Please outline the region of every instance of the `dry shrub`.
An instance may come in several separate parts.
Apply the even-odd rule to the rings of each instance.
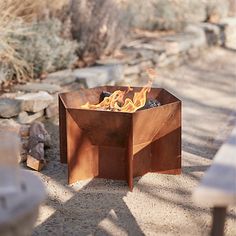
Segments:
[[[27,27],[24,26],[22,19],[16,16],[12,15],[12,8],[6,8],[5,2],[0,2],[0,64],[1,76],[11,80],[14,75],[18,81],[23,77],[27,77],[32,71],[30,65],[26,61],[22,60],[21,56],[17,51],[20,46],[20,41],[16,39],[18,35],[19,36],[26,35],[28,32]]]
[[[80,44],[78,51],[78,55],[83,61],[90,60],[95,60],[103,55],[108,55],[112,54],[115,50],[119,49],[126,37],[128,32],[129,24],[129,17],[126,11],[124,11],[120,8],[118,6],[116,2],[112,0],[72,0],[71,4],[72,20],[72,35]]]
[[[31,26],[31,34],[19,37],[17,38],[21,41],[21,46],[19,52],[23,59],[29,63],[33,67],[34,77],[39,77],[41,74],[48,73],[67,68],[71,66],[75,62],[77,58],[75,54],[76,50],[78,46],[77,42],[69,40],[65,38],[61,37],[62,23],[58,19],[54,18],[41,21],[36,23]]]
[[[17,79],[17,81],[24,79],[41,76],[40,74],[66,68],[70,66],[75,59],[75,51],[77,47],[76,43],[72,42],[68,39],[63,38],[64,35],[62,31],[63,27],[60,21],[50,17],[59,13],[66,0],[51,0],[50,2],[45,0],[4,0],[0,2],[0,82],[6,79]]]
[[[0,4],[4,5],[4,7],[10,14],[15,16],[20,17],[27,21],[31,21],[36,19],[38,20],[43,18],[48,15],[53,16],[57,15],[57,13],[61,11],[69,2],[68,0],[0,0],[3,2]]]

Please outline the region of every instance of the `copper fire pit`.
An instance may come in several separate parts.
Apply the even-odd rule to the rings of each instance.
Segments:
[[[160,88],[152,88],[146,98],[155,98],[159,100],[162,105],[158,107],[141,110],[132,113],[105,111],[82,109],[79,107],[87,102],[94,104],[99,103],[99,98],[102,91],[114,92],[117,89],[124,90],[128,87],[108,86],[104,86],[91,89],[84,89],[74,92],[63,93],[59,95],[60,148],[61,163],[68,163],[68,180],[69,184],[73,183],[79,180],[95,177],[124,180],[127,180],[131,192],[133,188],[133,178],[137,176],[141,176],[149,172],[153,172],[169,174],[181,174],[181,101],[164,89]],[[129,93],[132,98],[134,92],[138,92],[141,88],[135,87],[133,91]]]

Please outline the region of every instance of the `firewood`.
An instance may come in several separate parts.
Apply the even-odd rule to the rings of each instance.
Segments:
[[[27,155],[27,160],[26,164],[27,162],[27,167],[28,167],[37,171],[41,171],[45,164],[43,161],[39,160],[38,160],[30,155]]]
[[[40,171],[42,169],[46,162],[44,158],[44,145],[43,143],[39,143],[31,149],[29,150],[29,154],[27,156],[27,166],[35,170]]]

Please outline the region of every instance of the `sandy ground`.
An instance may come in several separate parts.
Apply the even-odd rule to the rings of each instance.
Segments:
[[[183,148],[182,157],[183,174],[175,176],[156,174],[148,174],[140,178],[135,179],[135,186],[133,192],[129,192],[125,182],[99,179],[82,181],[72,186],[67,186],[67,166],[59,162],[58,121],[48,121],[46,125],[52,136],[52,147],[46,153],[50,162],[41,173],[36,173],[44,182],[48,192],[48,199],[40,209],[40,214],[33,235],[133,235],[208,235],[211,224],[211,213],[210,209],[201,208],[195,205],[191,198],[192,193],[204,173],[210,165],[217,150],[232,128],[236,115],[236,52],[214,48],[207,52],[202,59],[182,66],[176,69],[160,70],[158,78],[155,82],[156,86],[168,89],[183,101]],[[226,226],[226,235],[236,235],[236,209],[229,208]]]

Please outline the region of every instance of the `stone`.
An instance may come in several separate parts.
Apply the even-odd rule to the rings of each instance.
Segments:
[[[154,58],[153,57],[158,53],[152,50],[146,49],[141,49],[139,50],[138,51],[138,56],[141,57],[136,60],[141,60],[141,58],[145,58],[145,60],[149,60]],[[163,51],[165,51],[165,49],[162,50]],[[161,50],[160,51],[159,49],[160,53],[161,53]],[[137,64],[139,63],[134,63]]]
[[[139,64],[139,65],[141,69],[141,70],[145,70],[149,68],[153,67],[153,62],[150,60],[146,60],[148,61],[144,61]]]
[[[50,147],[51,139],[51,138],[49,134],[45,128],[44,124],[41,122],[35,122],[31,125],[30,130],[29,147],[30,150],[31,148],[31,147],[35,146],[35,144],[42,142],[44,143],[45,147]]]
[[[206,22],[202,23],[200,23],[199,26],[205,31],[207,43],[209,46],[216,45],[222,45],[223,43],[222,31],[219,25],[213,24]]]
[[[72,70],[61,70],[63,71],[59,71],[52,73],[49,74],[45,77],[47,78],[43,80],[43,83],[51,84],[56,85],[62,86],[75,82],[76,78]]]
[[[197,48],[190,48],[187,53],[190,59],[197,59],[200,55],[199,49]]]
[[[18,101],[14,99],[6,98],[0,98],[0,117],[7,118],[9,118],[17,116],[22,110],[21,105],[21,101]]]
[[[38,112],[44,109],[50,105],[53,101],[53,97],[49,94],[47,92],[41,91],[42,92],[34,93],[30,93],[17,97],[16,99],[22,102],[22,107],[23,111],[32,112]]]
[[[13,132],[20,136],[21,138],[25,138],[29,136],[29,125],[23,125],[12,119],[0,119],[0,131],[7,132]]]
[[[200,27],[196,25],[190,24],[186,26],[184,30],[184,33],[188,33],[193,35],[193,37],[191,41],[191,46],[194,47],[206,47],[207,45],[207,41],[206,36],[204,30]]]
[[[21,125],[20,130],[20,135],[23,139],[24,138],[29,136],[29,131],[30,125]]]
[[[40,111],[36,113],[32,114],[28,114],[28,113],[24,111],[19,114],[18,117],[18,121],[22,124],[29,124],[33,122],[37,119],[43,116],[44,115],[44,111],[42,111],[44,110]]]
[[[58,105],[57,103],[53,103],[47,107],[45,112],[46,116],[46,118],[52,118],[58,116],[59,111],[58,109]]]
[[[23,85],[18,85],[14,86],[14,89],[17,90],[28,92],[34,92],[43,91],[47,91],[49,93],[55,93],[61,90],[61,87],[59,85],[47,83],[43,83],[37,82],[39,83],[30,82]]]
[[[18,136],[20,133],[21,125],[14,120],[12,119],[0,119],[0,131],[5,132],[13,132],[17,134]]]
[[[157,40],[154,42],[148,42],[136,44],[131,45],[131,47],[136,49],[140,50],[140,53],[144,53],[144,51],[148,51],[146,50],[157,52],[161,52],[165,50],[165,43],[161,41],[157,41]]]
[[[4,93],[0,96],[0,100],[2,98],[6,98],[15,99],[16,97],[25,94],[22,92],[18,92],[14,93]]]
[[[125,76],[128,76],[132,74],[139,74],[141,71],[141,69],[139,65],[135,65],[131,66],[127,66],[124,71]]]
[[[28,138],[21,138],[21,142],[20,153],[18,160],[18,163],[21,163],[26,161],[27,160],[28,146]]]
[[[179,61],[179,55],[177,54],[175,55],[171,55],[167,57],[166,58],[165,60],[161,61],[160,60],[157,64],[158,67],[164,67],[172,65],[177,66],[176,62],[177,63],[181,63]]]
[[[224,30],[224,36],[225,40],[224,42],[224,46],[230,49],[236,50],[236,18],[234,17],[229,17],[221,20],[220,23],[223,26]]]
[[[88,88],[99,86],[106,84],[110,81],[112,80],[118,81],[122,79],[123,78],[124,70],[123,66],[119,64],[115,65],[103,66],[96,66],[74,70],[73,72],[76,77],[76,81],[81,83],[81,81],[87,82],[86,83]]]

